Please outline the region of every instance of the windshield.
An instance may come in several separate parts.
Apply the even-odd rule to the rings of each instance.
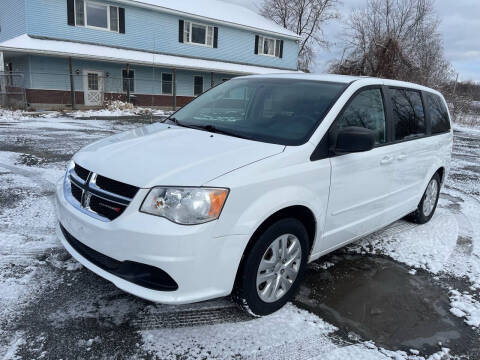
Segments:
[[[239,78],[228,81],[210,90],[172,115],[177,124],[259,141],[285,145],[300,145],[306,143],[337,98],[348,85],[347,84],[294,79]]]

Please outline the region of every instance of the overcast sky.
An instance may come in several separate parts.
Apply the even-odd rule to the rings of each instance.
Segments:
[[[480,0],[436,0],[436,9],[441,22],[440,30],[443,35],[444,44],[446,56],[459,74],[461,80],[469,80],[480,81]],[[337,57],[341,56],[341,45],[340,36],[343,26],[340,22],[328,25],[325,29],[325,33],[332,45],[328,50],[320,50],[317,55],[316,72],[325,72],[329,62]],[[342,0],[339,10],[345,19],[348,15],[351,9],[355,7],[361,7],[365,5],[366,0]],[[256,11],[263,0],[224,0],[248,7]]]

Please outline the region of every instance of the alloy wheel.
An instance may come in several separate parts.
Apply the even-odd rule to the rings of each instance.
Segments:
[[[297,278],[301,263],[302,257],[302,248],[299,240],[295,235],[289,234],[284,234],[274,240],[267,249],[262,257],[257,273],[256,286],[258,295],[262,301],[269,303],[275,302],[284,296],[289,290]]]
[[[437,200],[438,194],[438,184],[436,180],[432,179],[427,187],[423,204],[423,210],[424,216],[429,217],[432,212],[435,206]]]

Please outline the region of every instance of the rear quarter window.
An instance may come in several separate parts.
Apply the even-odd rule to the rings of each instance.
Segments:
[[[395,140],[400,141],[425,136],[426,134],[426,129],[425,114],[421,97],[420,92],[413,90],[391,88],[390,90],[393,114],[393,118],[395,131]]]
[[[442,133],[450,131],[450,122],[448,112],[444,102],[440,96],[433,94],[429,93],[425,93],[426,104],[429,114],[431,121],[431,134],[437,134]]]

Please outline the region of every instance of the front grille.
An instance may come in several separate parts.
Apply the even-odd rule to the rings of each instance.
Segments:
[[[138,192],[138,188],[134,186],[130,185],[117,181],[98,175],[96,182],[97,186],[103,189],[112,193],[116,193],[128,198],[133,198],[136,194]]]
[[[69,186],[65,190],[67,199],[77,208],[90,215],[104,221],[111,221],[116,219],[123,213],[139,190],[139,188],[134,186],[117,181],[92,172],[77,164],[75,165],[68,175]]]
[[[82,180],[87,181],[88,177],[90,173],[89,171],[82,167],[77,164],[75,164],[74,169],[75,172]]]
[[[169,274],[159,268],[153,266],[130,261],[118,261],[92,249],[81,242],[74,237],[60,224],[60,228],[66,240],[70,246],[84,258],[96,266],[107,272],[143,287],[154,290],[161,291],[174,291],[178,289],[178,285]]]
[[[82,194],[83,192],[82,188],[79,187],[73,183],[71,185],[71,191],[74,198],[80,203],[82,198]]]

